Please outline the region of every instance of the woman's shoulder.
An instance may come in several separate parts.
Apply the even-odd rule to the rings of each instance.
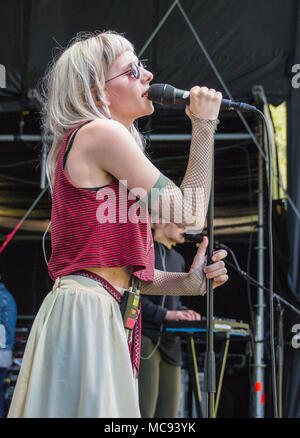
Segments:
[[[97,118],[84,125],[78,132],[72,148],[74,159],[86,161],[103,169],[110,168],[111,162],[116,162],[120,165],[119,161],[126,158],[121,158],[125,152],[125,150],[128,155],[130,150],[135,153],[139,151],[140,148],[127,128],[119,122],[111,119],[103,119]]]
[[[123,148],[130,145],[135,148],[138,146],[129,131],[120,122],[110,119],[102,119],[98,118],[86,125],[82,131],[82,142],[85,144],[86,152],[93,150],[101,150],[108,154],[114,150],[119,150],[119,148]]]
[[[119,122],[115,120],[111,119],[102,119],[98,118],[93,120],[84,127],[84,131],[87,135],[96,136],[96,138],[114,135],[126,135],[130,132]]]

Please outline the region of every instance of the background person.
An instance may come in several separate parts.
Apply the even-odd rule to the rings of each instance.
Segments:
[[[13,358],[13,348],[15,340],[15,333],[17,314],[17,308],[16,303],[12,295],[8,290],[2,280],[1,273],[0,274],[0,419],[4,416],[5,412],[4,395],[4,382],[9,368],[12,364]]]
[[[182,362],[181,341],[179,337],[169,335],[162,331],[164,321],[201,320],[200,314],[182,305],[179,296],[151,296],[142,295],[142,329],[141,362],[139,376],[139,395],[141,415],[144,418],[177,418],[179,414],[181,390],[181,366]],[[173,248],[174,244],[184,242],[185,227],[172,223],[167,224],[155,224],[154,229],[155,257],[155,269],[172,272],[185,272],[185,262],[183,256]]]

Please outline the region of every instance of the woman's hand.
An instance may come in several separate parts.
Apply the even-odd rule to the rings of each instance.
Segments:
[[[209,119],[213,120],[217,119],[220,109],[222,97],[222,94],[213,89],[209,89],[205,87],[194,86],[190,91],[190,105],[185,110],[187,115],[191,118],[189,110],[196,116],[201,119]]]
[[[207,255],[205,255],[208,244],[208,239],[205,235],[202,241],[194,258],[190,271],[191,274],[194,271],[203,271],[208,279],[213,279],[213,289],[225,283],[228,279],[227,270],[224,263],[223,259],[227,257],[227,251],[222,249],[213,252],[212,259],[212,263],[206,266]]]

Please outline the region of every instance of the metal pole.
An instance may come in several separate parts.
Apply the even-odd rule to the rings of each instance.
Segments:
[[[264,371],[265,367],[264,360],[264,316],[265,306],[263,288],[258,288],[257,293],[258,301],[256,306],[255,349],[254,378],[254,418],[264,418],[264,392],[265,388],[264,379]],[[264,197],[263,188],[264,162],[260,153],[258,153],[258,233],[257,258],[258,271],[257,276],[259,285],[264,285],[264,253],[265,249],[264,242]]]
[[[279,418],[282,418],[283,412],[283,377],[284,355],[284,338],[283,321],[283,317],[284,309],[281,308],[281,304],[278,300],[279,316],[279,325],[278,330],[279,344],[277,349],[278,359],[278,370],[279,368],[278,375],[278,402]]]
[[[210,279],[206,279],[207,297],[207,324],[206,345],[205,364],[204,366],[205,386],[204,390],[206,394],[206,414],[208,418],[214,418],[215,410],[214,403],[215,405],[216,379],[214,343],[213,322],[214,301],[213,300],[213,281]],[[207,221],[207,233],[209,241],[207,252],[207,264],[211,264],[211,258],[213,254],[214,244],[213,219],[214,217],[214,155],[212,158],[212,173],[211,190]]]
[[[191,141],[191,134],[150,134],[144,136],[151,141],[171,142],[176,141]],[[7,135],[3,134],[5,135],[0,135],[0,142],[16,142],[20,141],[29,142],[44,142],[45,140],[44,136],[40,135]],[[219,141],[238,140],[251,140],[251,135],[244,133],[215,133],[215,139]],[[48,133],[46,136],[51,143],[52,137]]]
[[[18,223],[12,232],[8,235],[6,239],[3,243],[0,248],[0,254],[1,254],[7,245],[12,239],[23,223],[37,204],[44,194],[48,188],[49,187],[46,187],[40,192],[38,196],[27,211],[26,212],[22,218]]]
[[[142,48],[138,53],[138,57],[140,57],[144,52],[158,32],[167,19],[170,14],[176,5],[178,1],[179,0],[175,0],[167,11],[165,15],[163,17],[160,22],[155,29],[146,42]]]
[[[23,142],[21,141],[28,142],[40,142],[42,139],[41,135],[30,135],[26,134],[20,135],[7,134],[3,134],[1,135],[0,136],[0,142]]]
[[[41,169],[40,188],[43,189],[45,188],[47,184],[46,167],[48,151],[48,144],[50,144],[51,143],[53,139],[52,138],[49,134],[48,130],[44,130],[46,131],[43,131],[42,140],[43,145],[42,146],[42,156]]]
[[[44,189],[46,186],[47,181],[46,180],[46,169],[47,151],[47,146],[45,142],[43,143],[42,152],[42,159],[41,168],[40,187],[42,189]]]

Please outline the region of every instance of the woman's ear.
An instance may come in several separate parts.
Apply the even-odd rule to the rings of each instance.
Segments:
[[[97,107],[99,107],[103,105],[97,92],[95,88],[91,88],[91,91],[94,102]],[[107,94],[105,91],[106,105],[109,106],[110,104],[109,98],[108,100],[107,98]]]
[[[95,88],[91,88],[91,91],[92,97],[96,106],[100,106],[101,105],[99,95],[97,93]]]

